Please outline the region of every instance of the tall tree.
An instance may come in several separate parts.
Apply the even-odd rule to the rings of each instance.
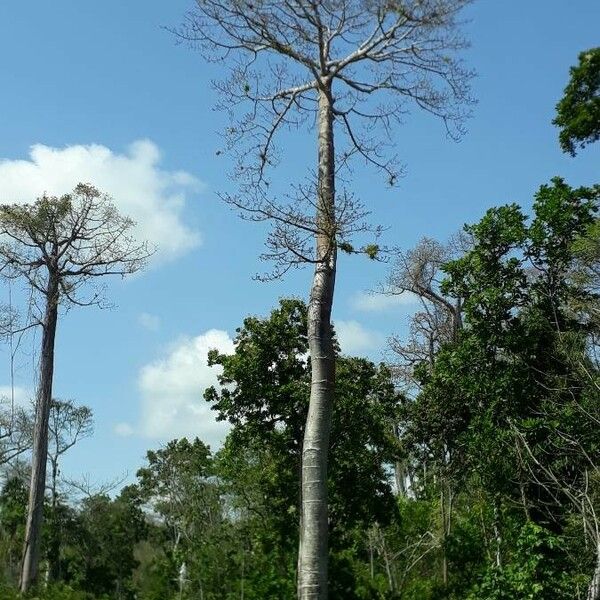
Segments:
[[[197,438],[190,442],[185,438],[170,441],[165,447],[155,451],[147,451],[148,465],[138,470],[137,475],[142,496],[157,513],[164,515],[174,551],[184,541],[190,542],[201,529],[198,525],[202,520],[208,521],[215,516],[203,514],[205,509],[209,514],[212,507],[206,499],[217,495],[215,483],[210,480],[212,473],[212,458],[209,448]]]
[[[409,326],[409,335],[406,341],[395,335],[390,338],[389,344],[394,356],[393,371],[399,384],[403,386],[409,397],[419,393],[421,376],[416,376],[420,371],[433,369],[436,355],[444,345],[457,341],[462,325],[462,298],[450,298],[441,291],[444,264],[453,258],[457,258],[469,245],[467,235],[456,235],[446,245],[429,238],[421,239],[415,247],[405,252],[398,252],[395,262],[381,291],[388,295],[412,294],[420,303],[421,309],[412,315]],[[442,449],[442,455],[437,462],[437,474],[439,481],[442,548],[442,573],[444,584],[448,582],[448,563],[445,551],[447,539],[451,530],[454,493],[449,480],[445,477],[445,468],[450,459],[447,447]],[[401,493],[406,493],[409,487],[418,485],[418,473],[422,472],[424,464],[415,464],[414,457],[407,454],[395,466],[397,490]],[[398,424],[396,430],[398,436],[402,438],[402,424]]]
[[[46,477],[46,469],[48,446],[48,426],[52,395],[55,338],[60,304],[71,305],[100,305],[103,299],[101,288],[93,287],[90,296],[81,295],[81,288],[103,276],[112,275],[124,276],[139,271],[149,254],[146,244],[137,242],[132,234],[133,221],[119,213],[108,197],[90,185],[80,183],[73,192],[59,197],[44,195],[32,204],[0,205],[0,273],[6,277],[24,279],[44,305],[37,323],[42,327],[41,353],[37,389],[35,422],[33,436],[32,469],[21,577],[21,590],[26,593],[35,580],[38,570]]]
[[[404,113],[407,100],[443,119],[450,131],[459,135],[463,101],[468,101],[468,74],[454,54],[466,44],[455,28],[457,15],[468,0],[367,1],[363,0],[258,0],[198,0],[178,34],[203,50],[208,59],[229,62],[232,76],[218,87],[235,120],[227,130],[229,147],[238,161],[235,171],[241,183],[240,194],[223,197],[251,220],[273,222],[264,258],[275,260],[274,276],[280,276],[291,268],[310,263],[314,268],[308,311],[308,338],[312,370],[310,403],[304,434],[302,457],[302,499],[300,545],[298,568],[298,597],[304,600],[327,598],[327,476],[329,437],[335,384],[335,352],[331,324],[338,249],[375,256],[378,248],[372,243],[356,249],[352,242],[353,235],[368,229],[364,222],[365,211],[347,190],[335,190],[339,172],[354,156],[382,170],[393,184],[398,174],[386,143],[391,140],[392,127]],[[295,128],[313,120],[316,124],[317,164],[315,176],[297,186],[290,200],[274,200],[266,170],[278,160],[275,144],[282,130]]]
[[[174,574],[179,573],[180,598],[185,590],[187,597],[210,597],[217,589],[225,596],[236,579],[228,571],[227,554],[231,547],[227,538],[227,510],[222,500],[223,492],[215,471],[214,460],[207,445],[196,438],[192,441],[182,438],[170,442],[160,450],[147,452],[147,464],[137,472],[141,499],[145,500],[155,514],[160,515],[165,527],[167,540],[165,552],[171,564],[170,581],[178,581]]]
[[[556,106],[556,116],[553,123],[559,127],[559,142],[563,151],[575,156],[576,151],[600,139],[600,46],[580,52],[578,64],[570,68],[570,77],[561,99]],[[583,303],[580,297],[575,304],[576,310],[585,314],[590,325],[591,341],[591,357],[595,364],[595,370],[585,370],[588,380],[597,387],[597,382],[591,374],[598,371],[598,320],[600,313],[597,297],[600,269],[599,265],[600,247],[600,220],[596,219],[595,223],[589,227],[588,232],[577,241],[575,246],[578,262],[574,270],[577,281],[593,294],[586,294]],[[593,578],[588,591],[588,600],[597,600],[600,596],[600,528],[596,526],[596,565]]]

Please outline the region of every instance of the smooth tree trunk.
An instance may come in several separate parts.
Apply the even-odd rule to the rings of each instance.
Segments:
[[[501,557],[502,540],[500,530],[500,515],[499,502],[497,497],[494,498],[493,515],[493,527],[495,547],[495,565],[497,569],[502,569],[502,555]]]
[[[600,600],[600,541],[597,545],[596,554],[596,564],[593,576],[589,586],[588,591],[587,600]]]
[[[308,332],[311,363],[311,384],[309,408],[304,435],[302,454],[301,492],[302,496],[298,569],[298,599],[303,600],[325,600],[328,595],[328,527],[327,470],[330,430],[335,381],[335,356],[331,320],[336,270],[334,142],[333,135],[333,104],[330,81],[323,81],[319,90],[317,212],[316,217],[318,232],[316,242],[316,261],[308,309]]]
[[[404,465],[399,461],[394,462],[394,471],[397,495],[401,497],[406,497],[407,495]]]
[[[54,363],[54,350],[58,311],[59,283],[57,274],[50,272],[46,292],[46,305],[44,318],[39,377],[36,401],[36,409],[33,442],[30,486],[20,585],[21,592],[26,593],[37,578],[40,558],[41,540],[46,479],[46,471],[48,447],[48,428],[52,391]]]

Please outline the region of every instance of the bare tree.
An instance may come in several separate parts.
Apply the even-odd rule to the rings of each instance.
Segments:
[[[9,284],[9,305],[0,305],[0,339],[8,343],[10,372],[10,395],[0,397],[0,466],[6,465],[31,448],[33,427],[33,412],[31,408],[18,405],[15,396],[15,356],[19,348],[22,338],[28,327],[19,327],[19,315],[12,305],[12,290]],[[19,332],[15,341],[14,333],[15,329]]]
[[[21,407],[16,406],[6,399],[0,399],[0,465],[4,465],[10,462],[25,452],[31,449],[32,440],[33,420],[31,412]]]
[[[48,458],[51,468],[51,479],[50,483],[51,499],[51,506],[55,506],[58,499],[58,486],[59,464],[61,457],[82,439],[91,436],[93,432],[93,415],[91,409],[86,406],[78,406],[71,400],[61,400],[53,399],[50,406],[49,423],[49,439]]]
[[[93,417],[91,409],[86,406],[78,406],[71,400],[64,401],[53,399],[50,406],[49,423],[49,437],[48,460],[51,469],[50,486],[50,501],[51,517],[50,538],[48,550],[48,572],[51,580],[55,580],[59,577],[61,538],[58,511],[59,494],[58,489],[59,465],[62,456],[83,438],[88,437],[93,434]]]
[[[398,336],[392,336],[389,341],[390,348],[395,356],[394,372],[407,390],[418,388],[413,372],[416,366],[423,363],[433,365],[435,355],[443,343],[455,341],[462,326],[462,300],[447,297],[440,287],[444,275],[442,269],[445,263],[457,257],[468,246],[468,240],[462,236],[457,236],[445,244],[425,237],[413,248],[405,252],[398,252],[396,260],[380,293],[388,295],[412,294],[420,303],[421,309],[415,312],[410,321],[408,339],[404,340]]]
[[[41,314],[27,326],[39,325],[42,329],[41,349],[33,436],[32,469],[20,587],[22,592],[27,592],[36,578],[38,570],[45,487],[48,444],[48,426],[52,395],[55,337],[60,305],[101,305],[103,301],[102,289],[94,285],[98,278],[109,275],[128,275],[141,269],[149,254],[146,243],[138,243],[130,233],[134,223],[128,218],[121,216],[108,198],[90,185],[80,183],[72,193],[59,197],[43,195],[33,204],[0,206],[0,273],[8,279],[24,279],[35,293],[35,299],[42,302]],[[85,285],[92,283],[90,296],[81,295]]]
[[[226,131],[227,148],[236,158],[235,174],[240,182],[239,194],[225,194],[223,198],[250,220],[271,222],[272,226],[262,258],[274,261],[272,276],[279,277],[290,269],[308,264],[314,267],[309,303],[308,324],[312,375],[310,401],[302,453],[302,496],[297,595],[304,600],[327,598],[327,551],[328,545],[327,472],[329,436],[335,378],[335,353],[331,324],[338,249],[375,256],[378,248],[373,242],[357,248],[353,239],[358,233],[371,231],[365,221],[366,211],[348,190],[335,189],[354,157],[382,171],[392,184],[399,174],[391,146],[393,126],[404,116],[409,101],[442,119],[451,135],[460,135],[470,75],[454,54],[467,45],[457,29],[457,14],[469,0],[197,0],[178,35],[200,49],[208,59],[230,66],[230,76],[218,84],[223,107],[230,111],[231,125]],[[277,197],[267,173],[282,157],[277,148],[279,133],[315,122],[317,149],[316,173],[291,188],[291,192]]]
[[[105,496],[109,495],[114,491],[122,487],[130,475],[124,471],[121,475],[109,480],[101,481],[96,481],[92,479],[89,472],[76,479],[63,479],[63,483],[69,488],[71,493],[75,496],[75,500],[78,502],[91,499],[95,496]]]

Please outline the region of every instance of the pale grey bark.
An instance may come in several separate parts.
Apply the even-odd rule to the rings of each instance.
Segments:
[[[441,534],[442,556],[442,581],[445,587],[448,582],[448,564],[446,548],[447,538],[449,533],[447,520],[445,491],[443,482],[441,482],[440,502],[441,520],[442,530]]]
[[[59,290],[59,279],[57,273],[49,271],[45,314],[43,322],[42,347],[36,401],[36,412],[34,429],[30,487],[20,586],[21,592],[27,592],[38,575],[45,491],[48,444],[48,424],[52,393],[54,365],[54,351],[58,312]]]
[[[600,600],[600,543],[598,543],[596,551],[596,564],[593,576],[589,586],[588,591],[587,600]]]
[[[335,380],[335,356],[331,320],[336,271],[335,214],[333,111],[330,82],[326,79],[319,90],[318,135],[318,180],[317,221],[320,232],[316,240],[316,253],[318,260],[315,267],[308,310],[308,337],[311,360],[311,387],[309,409],[305,428],[302,453],[301,512],[301,527],[298,566],[298,597],[302,600],[323,600],[327,598],[328,505],[327,500],[327,470],[330,430]]]
[[[502,540],[500,532],[500,520],[499,501],[497,497],[494,498],[493,513],[493,529],[495,549],[494,552],[494,562],[497,569],[500,569],[502,566]]]

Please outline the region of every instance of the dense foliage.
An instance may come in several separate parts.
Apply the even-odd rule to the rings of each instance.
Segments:
[[[582,52],[579,56],[579,64],[571,68],[571,76],[563,97],[557,106],[557,115],[553,123],[560,127],[559,139],[562,149],[572,155],[576,155],[576,148],[583,148],[588,144],[600,140],[600,48],[593,48]]]

